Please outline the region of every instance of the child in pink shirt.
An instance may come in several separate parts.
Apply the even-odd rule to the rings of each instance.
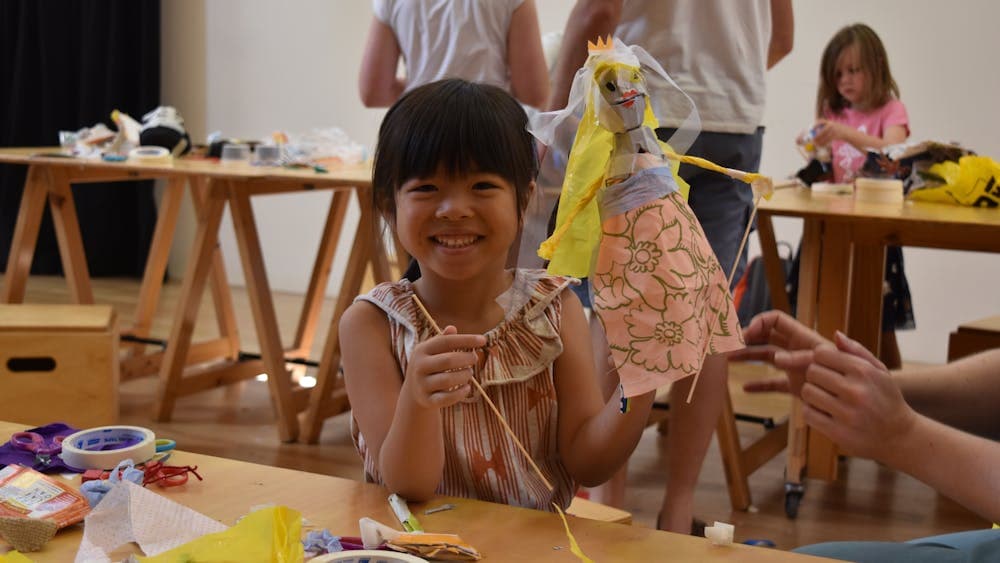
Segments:
[[[910,133],[906,108],[899,99],[899,89],[890,71],[885,48],[877,34],[866,24],[853,24],[838,31],[826,46],[822,58],[817,102],[816,145],[830,147],[835,182],[852,182],[864,163],[868,149],[878,149],[905,141]],[[898,247],[887,247],[880,358],[890,369],[900,367],[901,361],[894,329],[911,329],[915,326],[909,289],[903,268],[902,250]]]

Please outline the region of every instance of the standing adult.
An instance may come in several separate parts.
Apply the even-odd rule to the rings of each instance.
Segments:
[[[417,86],[446,78],[459,78],[500,87],[508,91],[524,105],[542,107],[549,94],[549,79],[543,54],[536,8],[533,0],[373,0],[374,17],[369,31],[359,78],[359,88],[362,101],[366,107],[388,107],[405,92]],[[405,62],[406,78],[396,76],[400,57]]]
[[[791,51],[793,40],[793,18],[790,0],[578,0],[568,18],[548,109],[564,108],[574,76],[587,57],[587,41],[612,34],[631,45],[639,45],[651,54],[693,100],[701,118],[702,132],[687,152],[731,168],[755,172],[760,164],[767,71]],[[727,392],[727,364],[724,356],[708,356],[699,379],[698,392],[690,404],[686,400],[693,378],[676,382],[670,390],[671,422],[668,438],[668,464],[667,487],[656,527],[684,534],[692,530],[694,489]],[[752,208],[752,192],[748,186],[720,174],[682,165],[679,173],[691,186],[689,201],[727,275],[737,262],[735,281],[746,265],[746,249],[737,261],[737,251]],[[666,127],[657,131],[662,140],[673,134],[670,116],[657,116]],[[616,493],[606,496],[615,504]]]

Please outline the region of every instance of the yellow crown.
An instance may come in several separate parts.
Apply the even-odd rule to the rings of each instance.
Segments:
[[[588,40],[588,51],[592,53],[604,51],[608,51],[613,49],[613,39],[611,35],[608,35],[606,42],[603,37],[598,37],[597,42],[595,43]]]

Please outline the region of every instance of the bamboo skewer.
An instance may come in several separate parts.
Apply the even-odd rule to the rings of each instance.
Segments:
[[[471,381],[479,393],[496,416],[504,429],[517,447],[546,486],[551,491],[555,490],[553,486],[541,471],[496,406],[486,393],[484,389],[474,376]],[[418,297],[414,294],[412,298],[415,304],[431,325],[432,328],[438,336],[442,331]]]

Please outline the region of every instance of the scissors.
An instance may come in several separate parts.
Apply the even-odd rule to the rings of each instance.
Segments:
[[[60,435],[53,437],[51,441],[47,443],[45,439],[39,434],[34,432],[17,432],[11,435],[10,444],[15,448],[31,452],[35,454],[35,464],[44,467],[49,465],[53,455],[61,453],[62,443],[66,436]]]

